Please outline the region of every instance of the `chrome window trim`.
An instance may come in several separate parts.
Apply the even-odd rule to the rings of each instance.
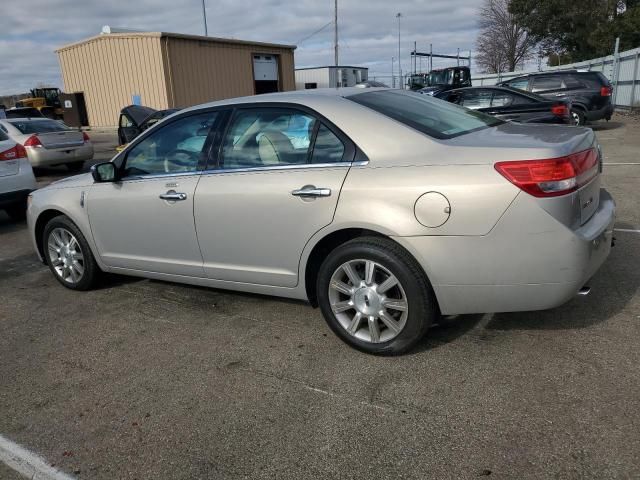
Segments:
[[[139,175],[124,177],[120,179],[121,182],[130,181],[135,181],[160,178],[174,177],[195,176],[199,176],[204,172],[201,170],[193,170],[195,171],[183,172],[166,173],[154,174],[149,174]]]
[[[369,161],[359,161],[357,162],[336,162],[330,163],[306,164],[296,164],[284,165],[268,166],[252,167],[228,169],[211,169],[203,170],[202,174],[211,175],[209,174],[232,173],[261,172],[268,171],[296,170],[300,169],[319,168],[342,168],[354,166],[360,166],[367,165]]]
[[[364,166],[368,165],[369,161],[342,162],[311,164],[299,164],[283,165],[241,168],[231,169],[211,169],[185,172],[150,174],[124,177],[119,181],[136,181],[150,179],[173,177],[194,176],[206,174],[232,173],[259,172],[263,171],[282,170],[317,168],[329,168],[357,166]]]

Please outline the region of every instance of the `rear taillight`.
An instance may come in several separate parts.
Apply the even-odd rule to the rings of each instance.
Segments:
[[[613,91],[613,88],[610,86],[602,86],[600,90],[600,96],[607,97],[611,96]]]
[[[569,111],[568,107],[564,104],[557,104],[552,106],[551,111],[553,115],[563,117],[568,117],[569,115]]]
[[[83,136],[83,141],[86,142],[90,141],[90,138],[86,132],[82,132]]]
[[[33,135],[27,139],[24,143],[25,148],[26,147],[40,147],[43,145],[42,144],[40,140],[37,136],[38,135]]]
[[[595,148],[558,158],[537,160],[512,161],[500,162],[495,164],[495,169],[509,181],[526,192],[536,197],[552,197],[566,194],[575,191],[593,179],[598,173],[598,154]]]
[[[25,149],[21,144],[16,144],[14,147],[6,151],[0,152],[0,161],[15,160],[21,158],[26,158],[27,154]]]

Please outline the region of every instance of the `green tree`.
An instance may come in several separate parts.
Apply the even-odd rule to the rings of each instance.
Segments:
[[[562,56],[570,61],[578,61],[611,54],[616,36],[621,37],[621,50],[640,46],[640,0],[630,0],[511,0],[509,9],[534,39],[541,43],[544,52],[548,55]]]

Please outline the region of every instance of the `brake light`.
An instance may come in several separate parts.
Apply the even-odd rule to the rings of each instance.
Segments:
[[[568,117],[569,115],[569,110],[565,104],[557,104],[552,106],[551,111],[553,115],[563,117]]]
[[[85,143],[91,140],[90,139],[90,138],[86,132],[82,132],[83,134],[83,140]]]
[[[26,158],[27,154],[25,149],[21,144],[16,144],[15,146],[8,150],[0,152],[0,161],[15,160],[21,158]]]
[[[595,148],[586,150],[563,157],[549,159],[497,162],[494,168],[509,181],[524,191],[536,197],[551,197],[563,195],[575,191],[592,180],[598,173],[598,154]]]
[[[26,147],[40,147],[43,145],[42,144],[40,140],[37,136],[38,135],[33,135],[27,139],[24,143],[25,148]]]
[[[600,90],[600,96],[607,97],[611,96],[613,91],[613,88],[610,86],[602,86]]]

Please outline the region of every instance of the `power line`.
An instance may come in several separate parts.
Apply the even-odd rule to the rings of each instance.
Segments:
[[[309,35],[305,37],[304,37],[296,42],[294,43],[297,45],[309,39],[319,33],[323,30],[329,26],[334,24],[334,21],[332,20],[320,28]]]

